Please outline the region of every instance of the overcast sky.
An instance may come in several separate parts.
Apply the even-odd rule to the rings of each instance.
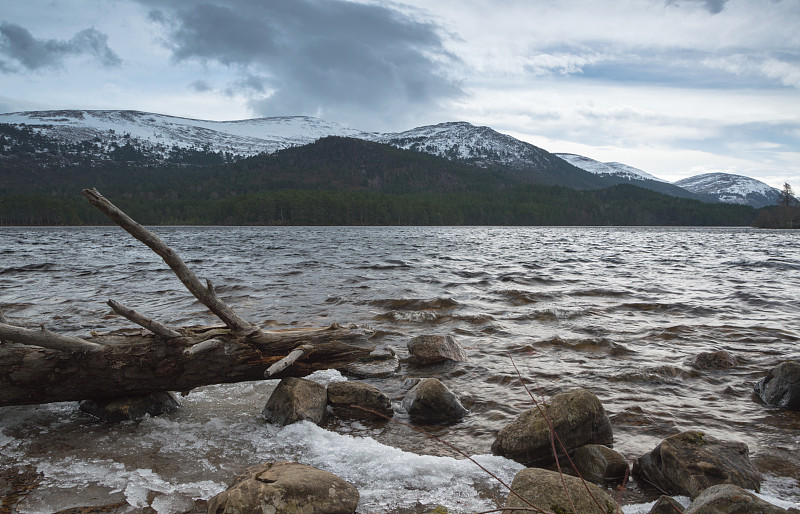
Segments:
[[[6,0],[0,12],[0,112],[49,109],[133,109],[201,119],[227,120],[280,115],[311,115],[367,131],[399,131],[422,125],[461,120],[490,127],[551,151],[577,153],[603,161],[621,161],[671,181],[705,172],[718,171],[754,176],[778,188],[786,180],[800,191],[800,0],[402,0],[389,2],[325,0]]]

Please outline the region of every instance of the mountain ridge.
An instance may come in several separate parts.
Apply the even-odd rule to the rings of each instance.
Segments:
[[[688,179],[671,184],[636,168],[620,163],[603,163],[577,154],[555,154],[487,127],[459,121],[422,126],[396,133],[365,132],[310,116],[280,116],[228,121],[203,120],[130,110],[49,110],[0,114],[0,122],[51,143],[27,152],[24,165],[53,166],[85,165],[98,166],[105,160],[151,165],[178,164],[225,164],[263,153],[271,154],[284,149],[304,145],[328,136],[350,137],[430,154],[482,168],[502,169],[518,175],[524,182],[566,186],[574,188],[599,188],[628,183],[674,196],[714,202],[743,203],[760,207],[777,198],[777,189],[768,194],[759,189],[768,186],[754,179],[722,182],[741,188],[743,184],[751,184],[753,191],[712,190],[695,185],[683,188],[681,184],[694,184]],[[12,153],[14,135],[0,129],[0,158]]]

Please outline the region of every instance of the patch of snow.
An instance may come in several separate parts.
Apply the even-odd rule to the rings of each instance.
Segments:
[[[637,168],[618,162],[601,162],[581,155],[566,153],[556,153],[555,155],[562,159],[579,168],[594,174],[603,175],[619,176],[629,180],[652,180],[666,183],[666,181]]]

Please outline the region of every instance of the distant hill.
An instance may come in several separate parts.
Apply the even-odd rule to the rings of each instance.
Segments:
[[[780,194],[779,190],[755,179],[739,175],[720,173],[709,173],[682,179],[674,184],[699,195],[705,195],[715,198],[720,202],[743,205],[747,205],[758,208],[777,204]]]
[[[609,182],[615,184],[629,184],[672,196],[683,198],[690,198],[703,201],[714,202],[720,201],[715,197],[699,194],[669,183],[637,168],[619,162],[601,162],[581,155],[565,153],[558,153],[557,156],[584,170],[605,178]]]

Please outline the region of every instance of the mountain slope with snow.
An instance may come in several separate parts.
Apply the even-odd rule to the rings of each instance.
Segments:
[[[602,162],[580,155],[568,153],[556,153],[555,155],[584,170],[595,174],[621,177],[630,180],[642,180],[642,179],[666,182],[642,170],[622,163],[614,162]]]
[[[0,123],[32,130],[35,134],[15,134],[19,138],[38,138],[40,144],[27,154],[25,165],[32,163],[40,167],[97,164],[105,160],[151,164],[216,164],[262,153],[271,153],[291,147],[305,145],[327,136],[349,137],[387,144],[403,149],[414,150],[485,168],[501,168],[514,174],[523,182],[566,186],[580,189],[605,187],[614,184],[571,165],[542,149],[486,127],[477,127],[465,122],[454,122],[416,128],[401,133],[367,133],[311,117],[281,117],[222,122],[187,119],[135,111],[46,111],[0,114]],[[196,153],[187,157],[185,148]],[[59,147],[62,143],[72,145],[67,149]],[[224,158],[208,154],[224,153]]]
[[[740,175],[721,173],[709,173],[691,177],[675,182],[676,185],[698,194],[715,196],[720,202],[747,205],[758,208],[777,204],[780,191],[758,180]]]
[[[236,155],[248,156],[263,152],[270,153],[289,147],[310,143],[320,138],[332,135],[358,137],[362,132],[336,124],[307,116],[260,118],[236,121],[210,121],[189,119],[137,111],[96,111],[65,110],[61,111],[42,111],[0,114],[0,122],[17,126],[25,125],[48,137],[69,143],[93,141],[107,148],[110,141],[131,142],[152,149],[160,149],[162,154],[175,146],[182,148],[205,148],[213,152],[229,152]]]
[[[594,177],[577,167],[565,162],[553,154],[531,144],[498,132],[486,126],[476,126],[466,122],[448,122],[435,125],[424,126],[397,133],[390,133],[367,135],[362,136],[377,142],[385,143],[398,148],[422,152],[446,158],[450,160],[465,162],[482,168],[501,168],[517,172],[522,179],[531,182],[563,185],[576,188],[593,188],[611,185],[601,177]]]
[[[658,178],[637,168],[619,162],[601,162],[581,155],[566,153],[556,153],[558,157],[577,167],[606,179],[613,184],[627,183],[672,196],[715,202],[719,200],[715,198],[700,195]]]

